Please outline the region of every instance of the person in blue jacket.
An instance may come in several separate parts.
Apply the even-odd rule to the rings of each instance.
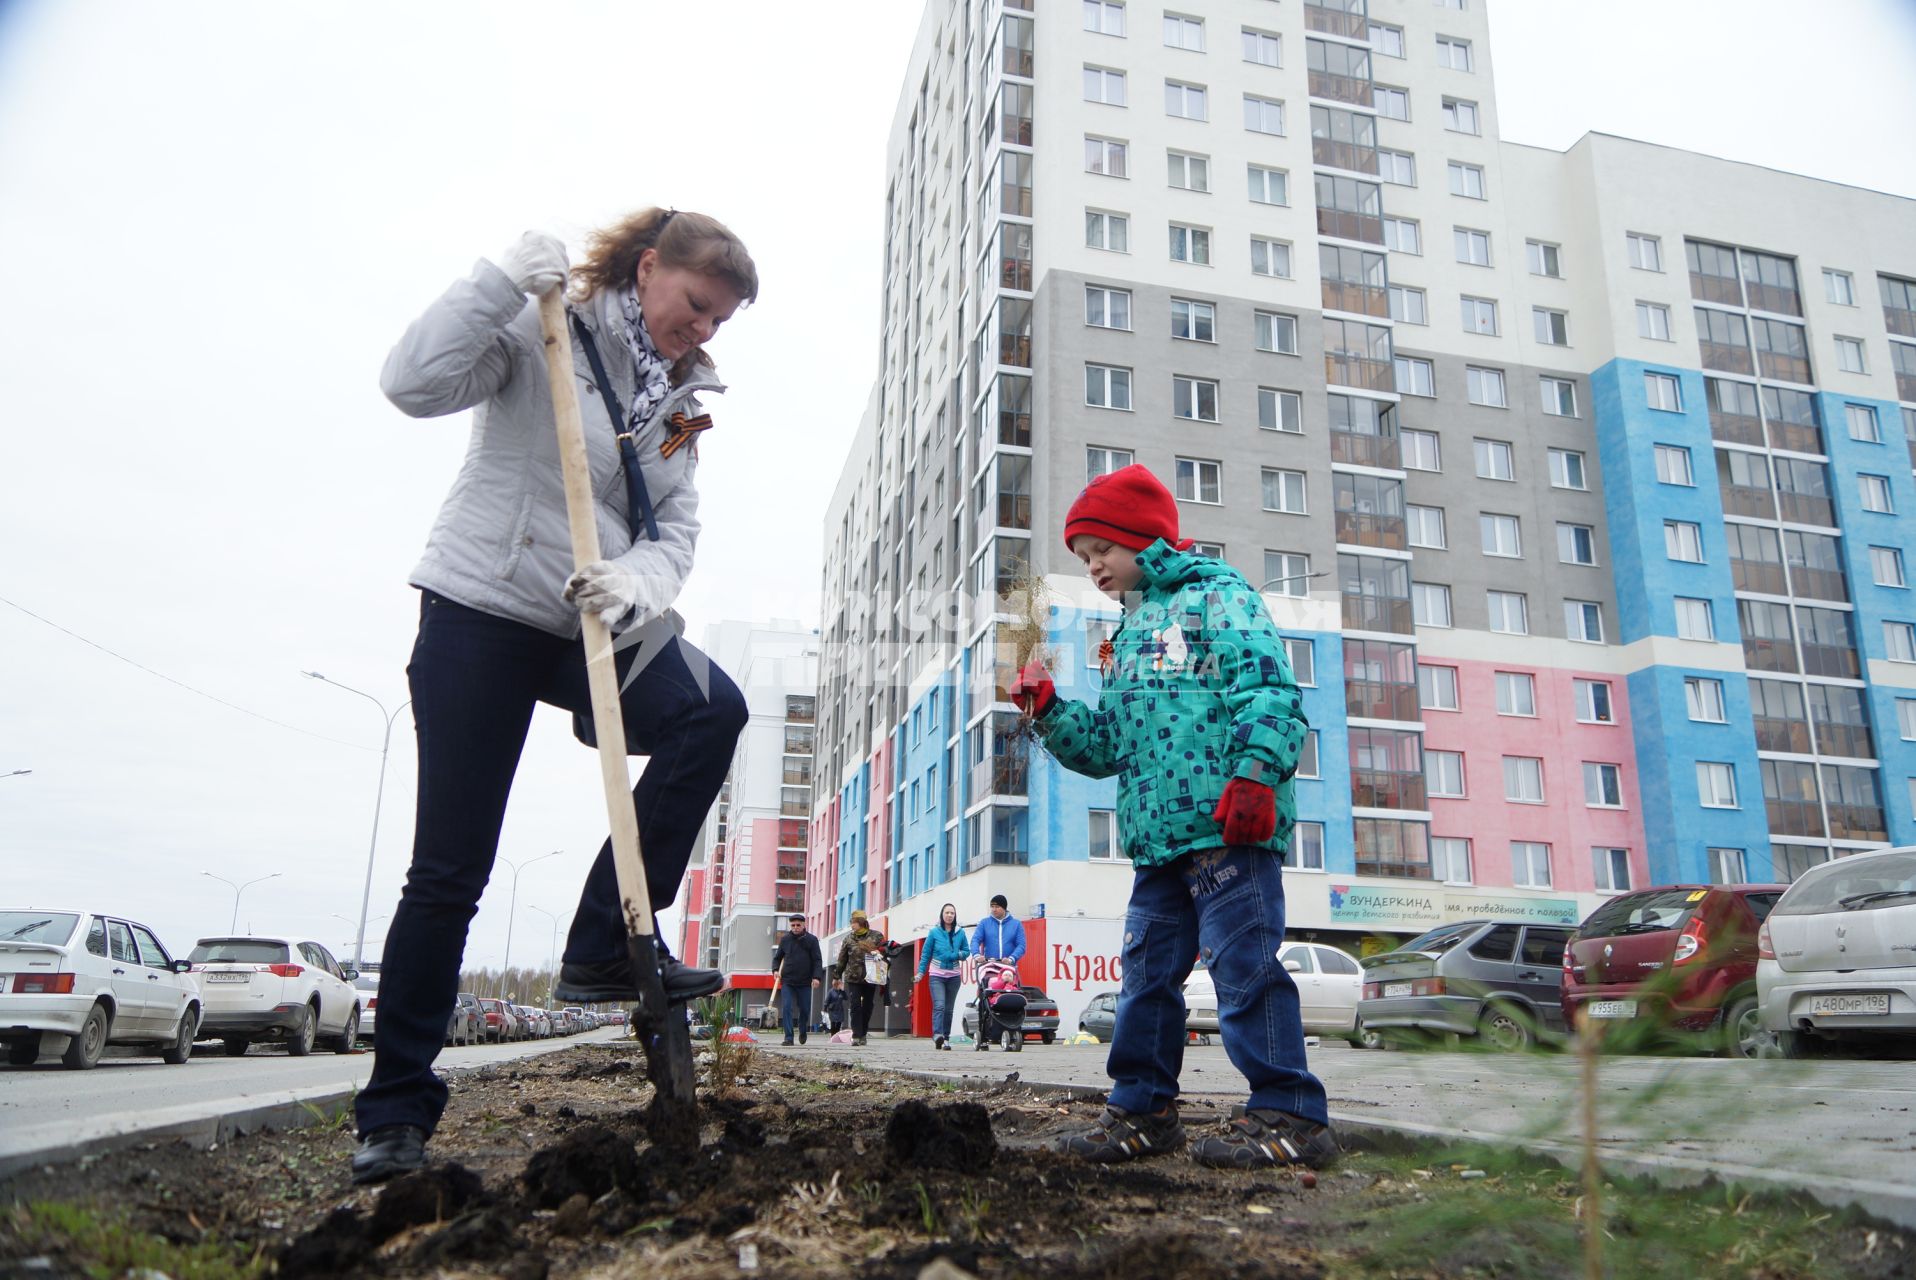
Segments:
[[[1007,898],[1001,893],[991,899],[989,914],[980,921],[976,929],[973,951],[982,958],[1003,959],[1017,963],[1026,953],[1026,941],[1022,924],[1018,919],[1009,915]],[[984,1029],[980,1025],[979,1047],[985,1046]]]
[[[927,977],[932,1001],[932,1015],[935,1049],[948,1050],[952,1015],[961,981],[961,966],[970,946],[966,931],[959,926],[956,906],[947,902],[941,909],[939,925],[931,930],[922,949],[919,970],[919,977]]]

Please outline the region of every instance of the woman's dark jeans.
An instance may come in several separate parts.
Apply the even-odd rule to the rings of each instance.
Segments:
[[[851,1010],[851,1025],[855,1037],[862,1039],[867,1035],[875,1001],[879,988],[876,984],[857,981],[847,981],[845,987]]]
[[[384,944],[375,1069],[355,1105],[360,1134],[403,1123],[432,1132],[446,1103],[447,1088],[432,1071],[455,1001],[467,930],[493,866],[511,784],[536,705],[542,702],[572,713],[591,713],[583,643],[457,604],[427,590],[408,673],[419,756],[414,845],[410,870]],[[675,899],[695,838],[723,782],[748,715],[742,694],[727,676],[681,639],[653,651],[642,671],[625,683],[641,649],[631,647],[616,654],[626,735],[649,759],[634,791],[651,907],[655,915]],[[623,962],[627,941],[609,838],[586,878],[563,956],[569,963]],[[708,674],[705,690],[693,674],[696,666]]]

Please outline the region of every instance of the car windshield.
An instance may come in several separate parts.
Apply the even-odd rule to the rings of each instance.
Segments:
[[[1396,949],[1400,952],[1410,952],[1414,951],[1440,953],[1454,946],[1480,926],[1476,923],[1463,923],[1441,926],[1415,938]]]
[[[28,912],[23,911],[0,911],[0,941],[13,941],[37,943],[59,946],[65,944],[71,936],[79,918],[75,913]]]
[[[1621,896],[1601,905],[1583,922],[1578,931],[1580,938],[1609,937],[1679,929],[1686,923],[1692,910],[1707,891],[1695,888],[1669,888]]]
[[[226,962],[253,964],[281,964],[289,961],[289,948],[285,943],[239,938],[224,939],[201,939],[187,957],[193,963]]]
[[[362,973],[353,980],[353,986],[358,990],[370,992],[377,992],[379,988],[379,978],[377,974],[366,974]]]
[[[1916,850],[1900,850],[1886,853],[1838,859],[1811,869],[1795,882],[1776,905],[1773,916],[1892,907],[1916,900]]]

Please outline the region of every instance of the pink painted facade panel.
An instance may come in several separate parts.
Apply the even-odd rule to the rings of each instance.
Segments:
[[[1650,883],[1626,686],[1622,677],[1599,672],[1434,658],[1422,665],[1449,667],[1457,671],[1458,711],[1424,709],[1425,750],[1463,753],[1465,798],[1430,798],[1432,836],[1470,839],[1474,884],[1501,888],[1513,884],[1511,843],[1519,840],[1550,845],[1551,889],[1596,893],[1592,848],[1628,848],[1632,887]],[[1541,759],[1544,797],[1542,804],[1507,801],[1503,760],[1505,756]],[[1529,674],[1535,683],[1535,716],[1498,714],[1497,672]],[[1586,804],[1584,763],[1619,765],[1622,805],[1616,809]],[[1609,684],[1612,724],[1578,721],[1575,682],[1580,678]]]

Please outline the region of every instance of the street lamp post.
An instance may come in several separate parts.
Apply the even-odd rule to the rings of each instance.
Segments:
[[[547,915],[553,922],[551,946],[549,955],[548,970],[549,977],[546,1002],[549,1006],[552,1003],[556,970],[557,936],[561,923],[560,917],[545,909],[529,903],[529,909]]]
[[[33,772],[31,769],[16,769],[4,774],[0,774],[0,777],[9,777],[29,775]]]
[[[330,679],[315,671],[302,671],[301,675],[324,682],[367,699],[378,708],[384,721],[384,733],[381,752],[381,759],[366,873],[362,895],[362,905],[355,943],[353,967],[357,968],[363,958],[363,948],[381,809],[383,802],[383,786],[389,752],[391,731],[398,714],[410,705],[410,698],[388,714],[381,700],[372,695]]]
[[[504,863],[513,870],[513,877],[508,919],[508,934],[506,942],[505,957],[502,967],[502,982],[509,967],[513,925],[513,919],[516,914],[516,886],[519,873],[523,868],[544,859],[559,855],[564,851],[553,851],[517,864],[500,856],[497,861]]]
[[[282,874],[277,872],[238,884],[209,872],[202,870],[201,875],[215,879],[234,889],[235,897],[232,920],[229,926],[229,934],[236,932],[238,907],[244,888],[277,877]]]

